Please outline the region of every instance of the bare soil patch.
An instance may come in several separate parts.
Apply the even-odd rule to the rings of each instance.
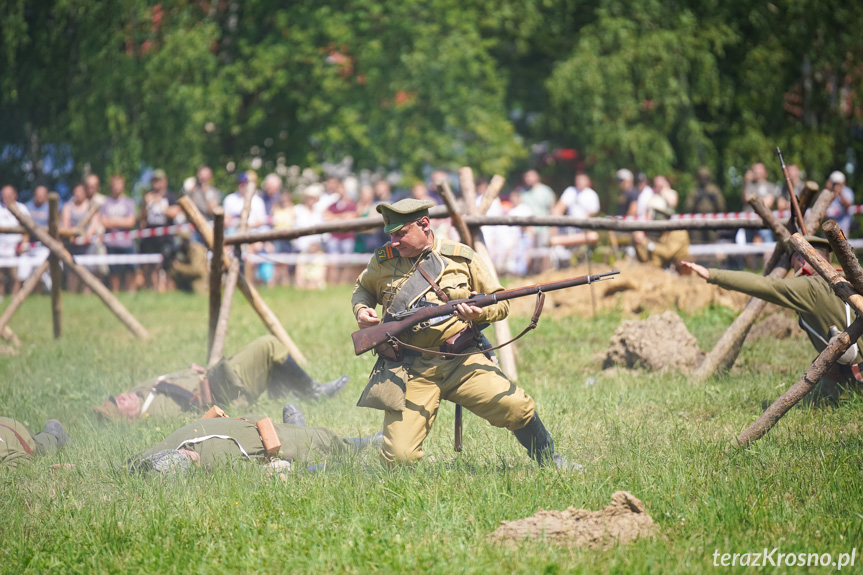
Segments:
[[[610,505],[599,511],[593,511],[571,507],[563,511],[538,511],[534,516],[514,521],[502,521],[500,527],[489,536],[491,541],[512,544],[529,540],[543,539],[560,545],[582,547],[593,549],[607,549],[618,544],[627,544],[640,537],[653,537],[658,529],[641,501],[625,490],[613,493]]]
[[[626,314],[637,315],[646,310],[653,312],[676,310],[692,313],[712,304],[724,306],[738,311],[742,309],[748,299],[744,294],[723,289],[692,276],[682,276],[647,265],[622,262],[617,268],[621,273],[611,279],[586,286],[546,293],[545,313],[555,317],[574,315],[588,317],[592,316],[591,290],[593,290],[597,312],[619,308]],[[588,274],[586,265],[582,264],[577,267],[553,271],[536,276],[521,279],[511,287],[518,287]],[[522,315],[531,315],[534,307],[534,298],[522,298],[511,301],[512,312]],[[610,266],[597,264],[590,269],[593,274],[611,271]]]
[[[653,371],[672,369],[687,373],[691,372],[703,356],[694,337],[687,329],[680,317],[672,311],[667,311],[644,320],[627,320],[620,325],[613,335],[603,361],[603,368],[607,369],[616,366],[631,368],[643,368]]]
[[[784,339],[804,335],[803,331],[794,319],[782,313],[773,313],[754,325],[747,335],[747,340],[753,340],[761,338]]]

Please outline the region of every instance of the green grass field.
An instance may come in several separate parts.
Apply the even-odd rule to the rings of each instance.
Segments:
[[[425,447],[435,460],[390,471],[379,467],[376,454],[368,451],[324,473],[291,475],[284,483],[254,466],[192,474],[172,480],[126,475],[118,463],[167,436],[180,423],[150,418],[128,426],[96,423],[89,407],[147,377],[206,361],[206,297],[141,293],[120,299],[150,331],[151,339],[137,342],[95,297],[63,295],[65,338],[52,340],[49,298],[34,295],[10,323],[23,342],[20,355],[0,358],[0,415],[12,416],[39,430],[47,418],[60,418],[76,441],[67,451],[0,474],[0,573],[503,573],[636,572],[677,573],[750,571],[746,568],[713,568],[713,553],[745,553],[778,547],[781,553],[849,553],[857,546],[855,571],[863,561],[863,403],[857,397],[835,409],[793,409],[766,438],[747,451],[723,454],[725,446],[759,415],[761,399],[774,398],[797,379],[815,355],[806,339],[762,340],[746,345],[732,373],[703,384],[692,384],[683,376],[632,372],[602,373],[600,356],[622,317],[543,319],[539,328],[519,344],[521,383],[533,397],[561,452],[585,465],[585,473],[569,475],[533,466],[512,435],[466,413],[464,450],[459,456],[452,451],[453,406],[445,403]],[[265,291],[261,292],[310,361],[309,371],[321,381],[346,373],[352,378],[346,392],[328,401],[302,404],[310,424],[328,426],[347,436],[378,431],[383,413],[354,407],[374,358],[353,356],[349,333],[354,329],[347,286],[319,292]],[[486,541],[499,522],[533,515],[538,509],[603,508],[616,490],[627,490],[644,501],[662,536],[606,551],[558,548],[541,542],[505,548]],[[710,349],[734,314],[719,307],[683,318],[703,349]],[[241,296],[236,297],[226,351],[230,353],[266,330]],[[282,402],[266,399],[255,406],[255,412],[280,417]],[[75,463],[73,470],[51,470],[58,461]],[[810,567],[802,571],[825,574],[831,567]],[[520,328],[528,318],[516,317],[513,326]]]

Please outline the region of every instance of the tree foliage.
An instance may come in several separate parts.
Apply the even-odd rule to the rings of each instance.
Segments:
[[[316,166],[351,156],[356,166],[402,171],[407,178],[420,177],[427,168],[471,165],[482,174],[526,168],[533,143],[577,149],[585,167],[601,182],[621,166],[677,176],[681,190],[697,165],[709,165],[729,190],[736,174],[758,159],[771,166],[776,144],[815,179],[854,160],[860,145],[863,40],[855,31],[863,19],[863,5],[807,0],[727,3],[716,0],[503,0],[492,5],[471,0],[348,0],[338,3],[303,0],[287,3],[264,0],[205,2],[189,0],[92,2],[87,0],[5,1],[0,8],[0,178],[27,187],[37,179],[51,182],[90,170],[136,176],[144,166],[164,166],[175,181],[199,164],[248,166],[254,159],[265,171],[292,164]]]

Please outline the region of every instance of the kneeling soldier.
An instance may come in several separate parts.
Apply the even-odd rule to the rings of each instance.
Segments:
[[[399,346],[398,350],[387,344],[377,350],[380,356],[358,405],[385,410],[382,457],[388,463],[417,461],[423,457],[422,445],[432,426],[442,399],[457,403],[496,426],[511,430],[533,459],[541,464],[552,463],[561,468],[581,468],[578,464],[568,462],[555,452],[553,440],[536,413],[533,399],[506,378],[501,371],[480,349],[481,333],[475,324],[485,324],[505,318],[510,310],[506,301],[483,308],[465,304],[458,305],[458,313],[403,336],[403,343],[425,349],[419,351]],[[384,216],[385,230],[392,242],[379,249],[355,284],[352,300],[353,312],[361,329],[380,323],[375,307],[380,304],[386,315],[394,315],[419,305],[437,305],[455,299],[466,298],[477,292],[490,294],[503,289],[470,247],[435,236],[431,229],[428,211],[433,202],[405,198],[394,204],[380,204],[376,209]],[[466,357],[442,356],[434,352],[472,354]]]

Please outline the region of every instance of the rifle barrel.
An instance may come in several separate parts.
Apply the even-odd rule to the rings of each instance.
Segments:
[[[553,291],[592,283],[620,273],[617,269],[610,272],[583,276],[506,290],[489,294],[479,294],[466,299],[454,300],[438,306],[420,308],[404,318],[396,320],[383,322],[377,325],[355,331],[352,335],[356,356],[364,353],[413,326],[435,318],[453,314],[460,303],[468,303],[480,307],[485,307],[501,301],[523,297],[543,292]]]

